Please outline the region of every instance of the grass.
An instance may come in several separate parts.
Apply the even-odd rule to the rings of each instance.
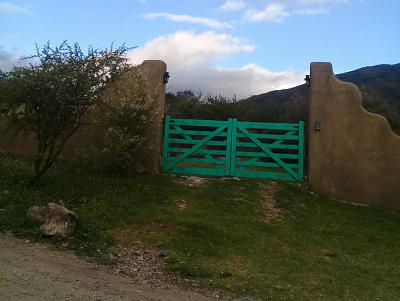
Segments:
[[[187,186],[175,181],[176,177],[169,175],[137,175],[133,176],[109,175],[84,172],[59,163],[44,178],[40,187],[29,190],[24,187],[30,168],[31,159],[16,156],[0,155],[0,230],[35,240],[41,239],[37,229],[25,221],[27,209],[33,205],[41,206],[61,199],[69,209],[77,213],[80,222],[74,236],[68,240],[68,247],[80,255],[89,256],[105,263],[112,246],[117,243],[128,245],[139,239],[150,247],[168,251],[167,269],[184,277],[199,279],[203,287],[220,290],[224,294],[246,296],[266,300],[397,300],[400,293],[400,215],[371,208],[336,202],[310,193],[304,183],[282,182],[271,183],[266,180],[244,179],[240,181],[211,178],[204,186]],[[266,198],[272,203],[272,195],[276,205],[275,219],[266,220],[267,209],[261,204]],[[185,201],[183,210],[177,206],[177,201]],[[60,246],[63,242],[55,239],[54,243]],[[266,189],[271,196],[265,194]]]

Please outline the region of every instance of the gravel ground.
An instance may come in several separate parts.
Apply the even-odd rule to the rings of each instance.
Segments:
[[[127,249],[121,250],[119,265],[111,267],[98,266],[78,258],[70,252],[56,250],[48,244],[35,244],[0,234],[0,301],[74,300],[78,301],[107,300],[133,300],[208,301],[222,299],[216,296],[217,292],[210,292],[200,291],[197,287],[197,283],[183,279],[173,278],[161,271],[165,260],[153,251],[147,250],[140,245]],[[181,287],[191,287],[190,291]]]

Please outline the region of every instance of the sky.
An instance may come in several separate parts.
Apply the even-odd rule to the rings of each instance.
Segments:
[[[35,54],[35,42],[40,48],[48,41],[54,46],[66,40],[71,44],[77,41],[84,51],[90,44],[96,49],[108,48],[113,42],[116,47],[124,43],[130,47],[138,46],[129,52],[129,57],[136,65],[147,59],[164,60],[171,76],[166,91],[173,92],[190,89],[196,93],[220,95],[239,99],[275,90],[293,87],[304,83],[304,76],[309,73],[310,62],[331,62],[336,74],[374,65],[400,63],[400,0],[197,0],[106,0],[91,1],[87,0],[19,0],[4,2],[0,1],[0,70],[7,71],[24,63],[19,58]]]

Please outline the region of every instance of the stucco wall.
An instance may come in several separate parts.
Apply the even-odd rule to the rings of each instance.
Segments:
[[[158,60],[146,60],[138,67],[147,70],[147,78],[150,84],[150,89],[154,89],[158,86],[162,87],[158,97],[155,101],[154,106],[158,122],[148,130],[151,134],[145,146],[149,152],[146,160],[142,164],[145,171],[151,173],[158,173],[161,169],[161,158],[163,142],[163,133],[164,127],[163,127],[165,108],[165,85],[163,82],[163,76],[167,69],[165,62]]]
[[[160,90],[159,97],[155,101],[154,108],[158,113],[158,118],[159,122],[153,127],[148,130],[152,133],[151,139],[148,142],[145,147],[151,150],[148,155],[143,165],[144,171],[152,173],[157,172],[161,169],[161,162],[160,157],[162,152],[163,122],[165,99],[165,85],[163,82],[163,76],[167,69],[165,62],[158,60],[147,60],[137,67],[147,71],[147,77],[150,87],[148,87],[152,90],[159,86]],[[33,132],[27,138],[21,133],[14,137],[10,135],[0,137],[0,152],[4,152],[25,155],[35,155],[37,148],[37,141]],[[91,138],[89,134],[84,128],[80,128],[67,142],[65,146],[65,153],[73,155],[77,149],[81,148],[90,144]]]
[[[340,200],[354,203],[365,204],[400,212],[400,137],[393,133],[388,122],[384,117],[365,111],[362,106],[362,97],[358,88],[353,84],[338,80],[334,75],[331,63],[311,63],[311,90],[309,126],[309,184],[312,191]],[[317,132],[314,125],[318,120],[321,125],[321,130]]]

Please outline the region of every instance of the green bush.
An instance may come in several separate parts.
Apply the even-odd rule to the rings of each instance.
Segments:
[[[82,51],[77,42],[70,46],[66,40],[58,46],[52,47],[48,41],[42,48],[36,47],[36,54],[27,58],[35,58],[34,62],[26,66],[16,67],[7,73],[0,72],[0,118],[4,132],[9,133],[22,133],[26,135],[34,135],[37,141],[37,147],[33,169],[33,173],[29,180],[29,186],[34,186],[55,162],[63,151],[66,143],[80,128],[87,113],[97,102],[107,85],[116,81],[119,77],[133,68],[125,54],[131,49],[123,45],[118,48],[111,47],[100,51],[89,47],[87,54]]]
[[[78,154],[79,161],[83,163],[83,168],[93,169],[103,171],[130,171],[134,170],[147,155],[153,149],[146,145],[146,141],[152,133],[151,129],[158,120],[159,112],[153,108],[154,101],[159,95],[161,88],[151,89],[147,79],[147,72],[138,68],[126,74],[117,82],[111,85],[102,96],[100,104],[92,111],[92,121],[89,130],[93,139],[91,146],[82,149]]]

